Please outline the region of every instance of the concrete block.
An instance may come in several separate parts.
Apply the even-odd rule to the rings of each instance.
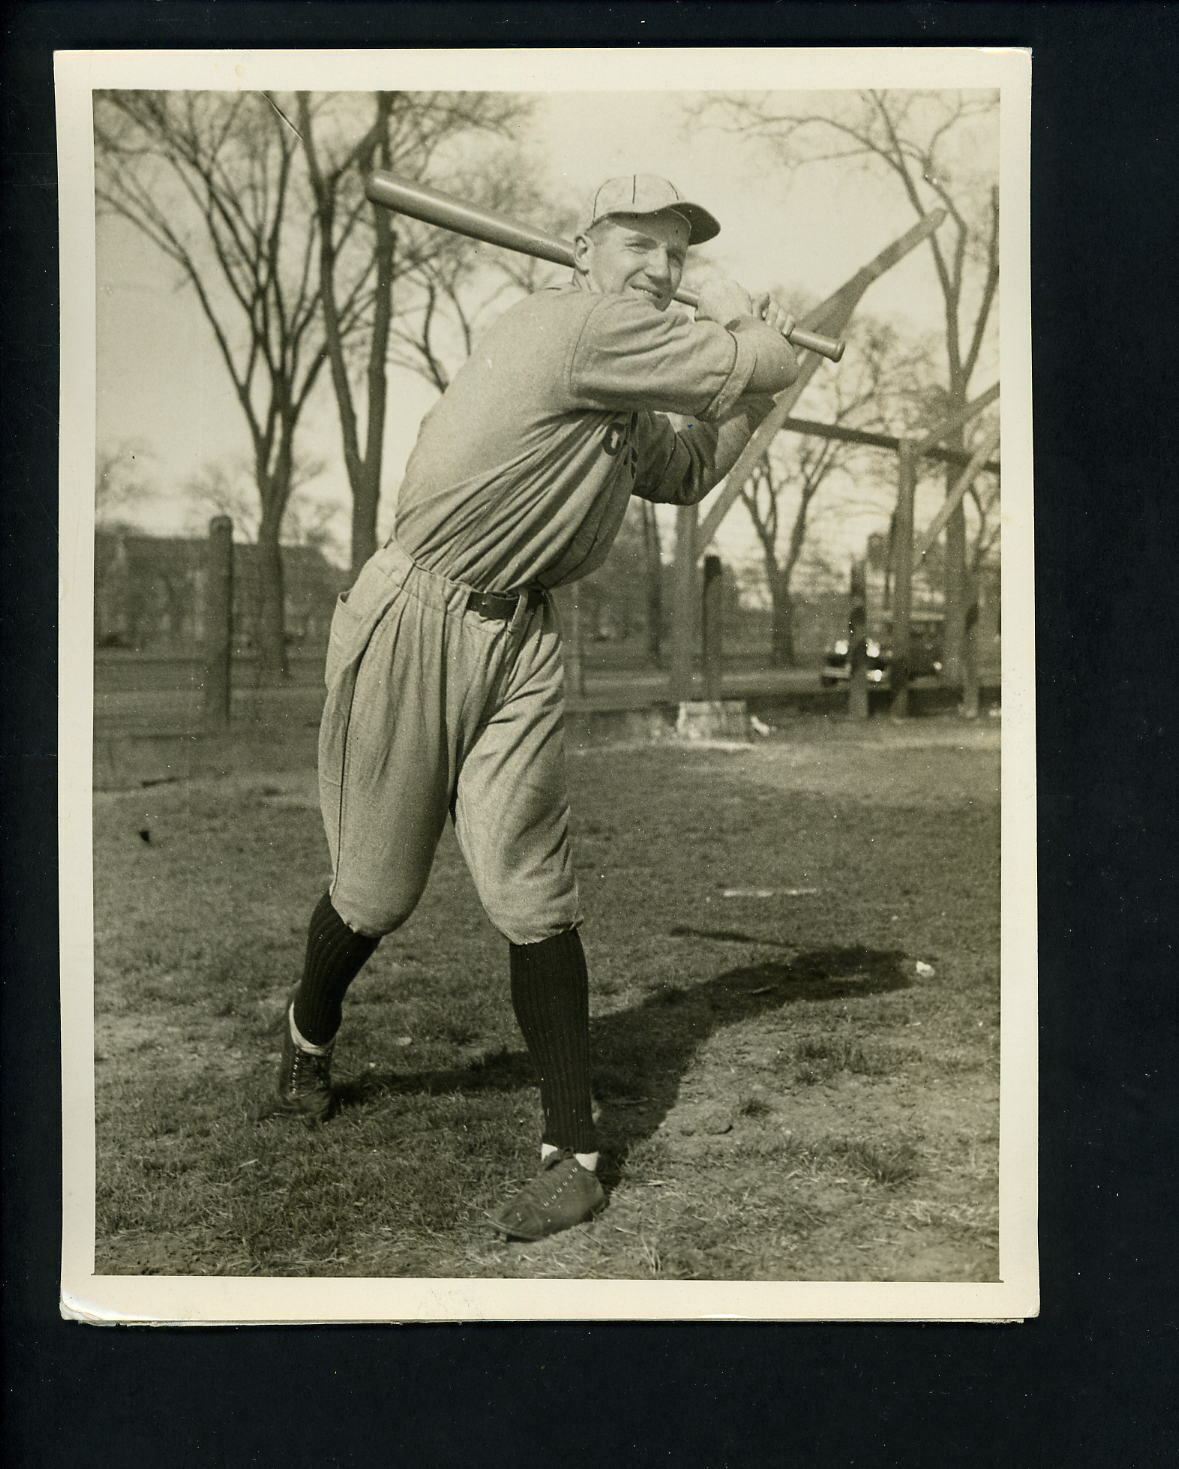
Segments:
[[[719,701],[688,701],[680,703],[676,723],[676,733],[679,738],[691,740],[749,740],[751,735],[748,711],[744,701],[723,700]]]

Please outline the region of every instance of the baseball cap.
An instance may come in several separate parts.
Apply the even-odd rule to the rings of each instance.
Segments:
[[[685,200],[670,181],[652,174],[632,174],[607,180],[593,193],[582,216],[580,231],[585,232],[602,217],[618,214],[633,215],[651,214],[671,209],[683,216],[690,226],[689,244],[698,244],[714,238],[720,232],[720,225],[711,213],[698,204]]]

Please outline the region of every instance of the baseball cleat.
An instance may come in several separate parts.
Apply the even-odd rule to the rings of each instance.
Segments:
[[[300,1116],[308,1126],[315,1126],[327,1121],[335,1110],[336,1098],[331,1086],[331,1047],[320,1053],[311,1053],[297,1046],[291,1034],[290,1021],[290,1004],[284,1012],[282,1031],[282,1047],[276,1092],[271,1105],[262,1115]]]
[[[606,1195],[595,1173],[583,1167],[570,1150],[561,1150],[544,1161],[541,1174],[522,1189],[501,1209],[488,1216],[495,1227],[510,1238],[533,1241],[588,1221],[606,1205]]]

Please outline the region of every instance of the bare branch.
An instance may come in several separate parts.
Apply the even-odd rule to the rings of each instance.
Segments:
[[[991,193],[991,225],[988,237],[986,259],[986,275],[982,298],[976,317],[973,334],[963,367],[963,381],[968,383],[977,364],[990,314],[997,290],[999,275],[999,212],[998,189],[994,188]]]

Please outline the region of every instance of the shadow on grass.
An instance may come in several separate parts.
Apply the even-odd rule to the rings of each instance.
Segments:
[[[895,991],[909,986],[901,951],[843,947],[809,951],[787,960],[773,960],[729,969],[692,988],[663,985],[636,1006],[590,1021],[594,1087],[603,1149],[603,1182],[616,1181],[632,1149],[654,1134],[677,1102],[680,1084],[701,1044],[722,1027],[778,1011],[798,1001],[830,1000]],[[421,1092],[436,1094],[487,1090],[512,1091],[535,1085],[537,1076],[526,1050],[502,1050],[465,1066],[417,1073],[373,1073],[338,1088],[342,1106],[357,1106],[384,1094]]]

